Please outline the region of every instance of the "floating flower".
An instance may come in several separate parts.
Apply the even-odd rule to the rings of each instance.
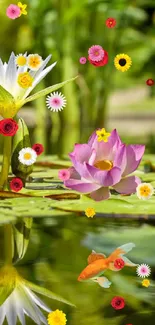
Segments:
[[[34,80],[32,76],[31,76],[29,72],[22,72],[24,73],[19,73],[17,81],[18,81],[19,86],[25,89],[26,89],[32,86],[33,80]]]
[[[36,54],[30,54],[27,59],[27,64],[28,68],[32,70],[33,71],[37,71],[41,66],[43,62],[42,57],[40,55]]]
[[[142,286],[147,287],[151,286],[150,285],[150,280],[146,279],[145,278],[142,282]]]
[[[23,183],[21,179],[20,178],[16,178],[16,177],[12,179],[10,183],[10,186],[11,190],[15,191],[16,192],[20,191],[23,187]]]
[[[106,21],[106,26],[109,28],[114,28],[116,25],[116,20],[113,18],[108,18]]]
[[[20,17],[23,13],[23,15],[27,15],[27,10],[26,12],[27,5],[25,4],[20,3],[22,2],[18,2],[18,6],[20,9]]]
[[[105,128],[100,129],[102,130],[97,130],[96,133],[98,137],[97,139],[100,143],[100,141],[108,142],[108,139],[111,134],[107,132],[106,132]]]
[[[3,134],[5,136],[14,136],[16,133],[18,129],[18,124],[12,119],[4,119],[0,121],[0,134]]]
[[[6,15],[11,19],[15,19],[19,17],[20,15],[20,9],[17,5],[11,4],[10,4],[7,9],[6,11]]]
[[[149,86],[153,86],[154,84],[154,80],[152,79],[148,79],[146,82],[147,85]]]
[[[120,258],[118,260],[117,258],[114,262],[114,267],[119,270],[120,269],[124,268],[125,264],[124,260]]]
[[[70,174],[69,169],[61,169],[63,170],[59,170],[58,175],[59,179],[63,181],[68,180],[70,178]]]
[[[79,60],[79,61],[81,64],[85,64],[87,60],[86,57],[81,57]]]
[[[117,296],[113,298],[111,302],[112,307],[117,310],[122,309],[123,309],[125,305],[125,300],[121,297]]]
[[[66,105],[66,99],[62,94],[57,92],[54,92],[50,94],[46,99],[46,104],[49,109],[54,112],[57,112],[63,110],[63,109]]]
[[[66,314],[61,311],[57,309],[58,310],[52,311],[54,312],[49,313],[48,318],[48,324],[51,325],[65,325],[67,321],[66,316]]]
[[[142,264],[138,266],[136,270],[138,276],[143,277],[141,278],[145,277],[144,278],[149,276],[151,274],[151,270],[149,266],[145,264]]]
[[[44,148],[42,144],[37,144],[39,143],[35,144],[32,146],[32,149],[36,152],[37,156],[41,154],[42,154],[42,153],[44,150]]]
[[[34,164],[37,158],[37,156],[36,151],[31,148],[27,147],[28,148],[24,148],[19,151],[19,155],[18,158],[20,162],[24,165],[30,166],[30,165]]]
[[[122,71],[122,72],[127,71],[130,67],[132,63],[132,61],[130,57],[126,54],[120,54],[116,55],[116,56],[114,60],[114,64],[117,70]]]
[[[97,201],[108,199],[110,195],[109,187],[113,187],[118,193],[127,194],[135,193],[138,185],[141,181],[136,175],[128,176],[136,170],[139,165],[145,150],[145,146],[141,145],[126,145],[122,143],[116,130],[113,130],[108,138],[107,142],[102,141],[98,143],[98,137],[95,130],[87,144],[75,144],[74,151],[69,155],[74,167],[69,168],[70,174],[69,180],[65,181],[64,186],[82,193],[90,194],[90,197]]]
[[[96,213],[94,208],[87,208],[85,211],[85,215],[89,218],[93,218]]]
[[[154,193],[154,189],[152,185],[148,183],[142,183],[138,185],[136,189],[137,195],[139,199],[146,200],[150,199],[150,198]]]
[[[88,59],[91,64],[95,66],[103,66],[107,64],[108,62],[108,53],[99,45],[93,45],[88,51]]]
[[[26,65],[27,61],[27,58],[25,54],[23,55],[24,54],[20,54],[16,56],[15,61],[15,62],[18,67],[22,67]]]

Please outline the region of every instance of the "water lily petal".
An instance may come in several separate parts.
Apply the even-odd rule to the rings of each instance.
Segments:
[[[0,309],[0,325],[2,325],[5,317],[5,311],[4,306],[1,306]]]
[[[107,171],[98,171],[94,176],[95,181],[96,181],[101,185],[105,187],[112,186],[114,184],[115,184],[119,182],[121,178],[121,169],[117,167],[113,167],[111,170]]]
[[[74,151],[69,155],[72,161],[72,162],[76,160],[77,161],[81,163],[85,162],[89,162],[88,161],[91,156],[92,151],[88,144],[75,144],[74,149]],[[72,156],[73,157],[73,161],[72,158]]]
[[[122,173],[123,173],[126,167],[127,162],[126,151],[126,145],[124,144],[120,146],[117,151],[114,159],[114,166],[116,166],[120,168]]]
[[[70,174],[70,179],[81,179],[81,177],[77,171],[76,171],[74,167],[71,167],[68,169]]]
[[[119,193],[124,194],[131,194],[136,192],[136,188],[141,182],[141,181],[138,177],[134,176],[131,176],[124,178],[117,184],[112,187]]]
[[[110,193],[108,187],[103,187],[95,191],[90,194],[90,197],[96,201],[106,200],[109,199],[110,195]]]
[[[95,161],[96,157],[96,151],[97,150],[93,149],[90,157],[88,163],[90,164],[88,165],[93,165]]]
[[[139,165],[145,150],[145,146],[143,145],[130,145],[126,146],[126,156],[127,154],[126,161],[126,167],[124,171],[123,176],[129,175],[130,174],[134,171],[136,170]]]
[[[6,300],[5,307],[6,313],[6,317],[8,324],[9,325],[16,325],[17,318],[16,309],[14,305],[15,302],[11,301],[7,303],[7,302]]]
[[[29,289],[25,287],[25,289],[29,295],[35,303],[36,304],[46,311],[49,312],[51,312],[51,309],[34,293]]]
[[[15,62],[15,54],[12,52],[10,57],[8,63],[6,70],[5,77],[5,89],[8,90],[13,96],[13,92],[14,86],[16,83],[17,74],[17,70]]]
[[[66,181],[65,180],[64,185],[67,187],[82,193],[90,193],[100,188],[101,186],[97,184],[88,182],[84,182],[83,180],[74,180],[70,179]]]
[[[4,79],[5,73],[4,72],[3,63],[1,59],[0,60],[0,77],[1,75],[0,79],[0,83],[3,87],[4,85]]]

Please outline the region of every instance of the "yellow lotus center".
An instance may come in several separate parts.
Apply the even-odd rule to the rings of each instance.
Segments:
[[[20,66],[24,66],[25,65],[27,60],[26,61],[26,57],[22,56],[21,56],[17,58],[16,63]]]
[[[33,56],[29,58],[28,61],[29,66],[33,68],[36,68],[40,65],[41,61],[39,56]]]
[[[94,168],[95,167],[101,170],[111,170],[113,167],[113,162],[109,160],[100,160],[102,161],[98,161],[94,164]]]
[[[31,154],[29,153],[25,153],[24,155],[24,159],[27,160],[31,159]]]
[[[18,80],[17,80],[19,85],[23,88],[30,88],[28,87],[32,86],[33,79],[29,73],[27,72],[23,73],[20,73],[18,76]]]
[[[140,192],[141,196],[145,196],[146,197],[150,195],[151,193],[151,189],[146,185],[140,188]]]

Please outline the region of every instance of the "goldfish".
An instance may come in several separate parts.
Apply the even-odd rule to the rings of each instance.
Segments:
[[[121,271],[113,265],[116,259],[120,258],[124,261],[125,265],[125,266],[134,267],[138,265],[133,263],[125,256],[124,255],[130,251],[135,247],[135,243],[127,243],[117,248],[111,253],[109,257],[106,257],[106,255],[101,253],[96,253],[93,249],[92,252],[88,257],[87,262],[88,260],[88,264],[80,274],[78,278],[78,281],[86,281],[91,280],[98,283],[101,287],[108,288],[110,287],[111,283],[106,277],[102,277],[99,275],[102,275],[107,269],[114,271]]]

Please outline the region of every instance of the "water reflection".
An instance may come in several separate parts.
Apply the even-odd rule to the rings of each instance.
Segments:
[[[29,246],[26,255],[17,265],[18,272],[25,278],[40,285],[40,287],[45,287],[75,304],[77,308],[74,308],[56,301],[45,298],[44,300],[50,308],[54,310],[58,308],[62,310],[67,314],[68,324],[73,325],[85,325],[86,323],[90,325],[98,324],[115,325],[124,325],[129,324],[140,325],[144,324],[151,325],[155,323],[155,315],[154,311],[155,303],[155,284],[154,280],[155,262],[155,226],[137,221],[117,221],[110,219],[95,218],[90,220],[83,216],[71,215],[66,215],[49,218],[39,219],[35,219],[31,231]],[[105,275],[113,283],[109,289],[100,288],[96,283],[89,283],[78,282],[77,279],[81,271],[86,265],[87,257],[93,249],[98,252],[105,253],[107,256],[116,248],[128,242],[133,242],[137,246],[126,256],[137,264],[145,263],[150,265],[152,272],[150,278],[151,284],[149,288],[142,287],[141,278],[137,277],[135,268],[124,268],[119,272],[106,271]],[[114,296],[122,296],[125,300],[126,304],[124,309],[120,310],[114,310],[111,306],[111,301]],[[31,320],[27,319],[27,324],[32,324]]]

